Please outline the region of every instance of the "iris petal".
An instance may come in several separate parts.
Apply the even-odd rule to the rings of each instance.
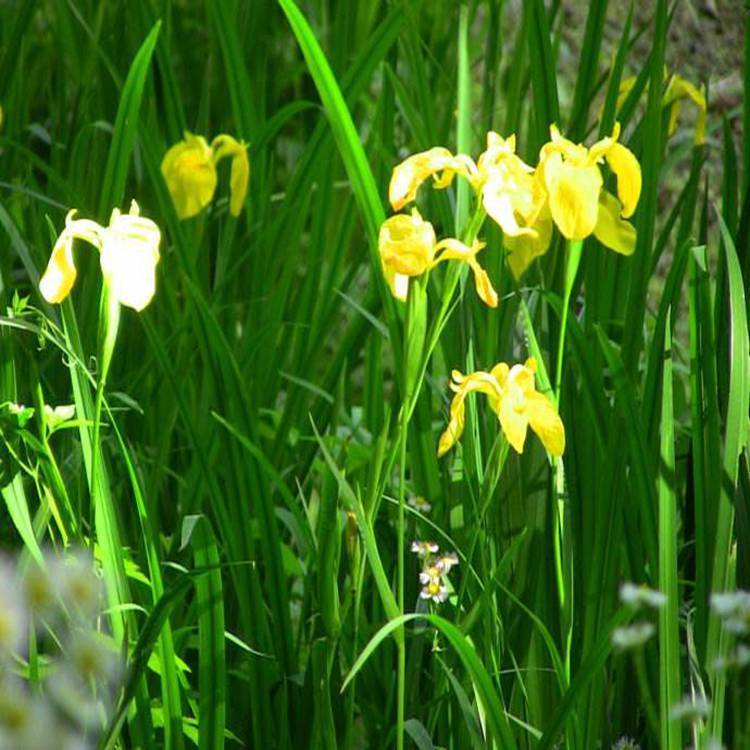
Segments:
[[[602,244],[623,255],[630,255],[634,252],[636,243],[636,231],[630,223],[621,218],[621,206],[617,198],[607,191],[602,191],[600,198],[598,220],[593,233]]]

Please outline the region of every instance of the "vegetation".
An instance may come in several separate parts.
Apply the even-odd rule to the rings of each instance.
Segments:
[[[0,545],[19,565],[0,568],[0,747],[38,748],[40,703],[8,700],[20,683],[59,706],[59,663],[76,663],[71,570],[84,582],[91,559],[107,597],[95,617],[98,647],[86,652],[87,722],[78,722],[70,694],[59,719],[85,748],[444,748],[745,747],[750,745],[750,525],[748,281],[750,270],[750,105],[713,109],[711,82],[667,65],[676,8],[653,0],[645,24],[605,0],[589,3],[571,45],[564,4],[558,1],[296,0],[128,2],[21,0],[0,5],[0,306]],[[750,82],[750,27],[745,16],[743,93]],[[29,590],[61,601],[52,618]]]

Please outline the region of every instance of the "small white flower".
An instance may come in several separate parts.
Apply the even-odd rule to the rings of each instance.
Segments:
[[[429,578],[425,581],[422,581],[424,585],[420,593],[420,597],[424,599],[430,599],[437,603],[442,603],[448,598],[448,591],[447,586],[443,585],[440,578]]]
[[[408,501],[408,505],[419,512],[423,514],[429,513],[432,507],[430,503],[422,496],[411,496]]]
[[[447,576],[452,568],[454,566],[459,564],[459,558],[455,552],[449,552],[451,553],[446,553],[439,557],[435,562],[435,566],[441,570],[443,576]]]
[[[649,622],[640,622],[628,626],[616,628],[613,632],[611,637],[613,645],[618,649],[625,650],[639,647],[649,640],[655,634],[655,626]]]
[[[705,697],[697,695],[693,696],[684,696],[682,701],[670,707],[669,717],[673,720],[680,721],[684,720],[693,723],[706,719],[711,711],[711,704]]]
[[[646,606],[651,608],[658,609],[664,606],[667,600],[666,595],[659,591],[650,588],[644,585],[637,585],[631,582],[624,582],[620,588],[620,598],[623,603],[632,605],[636,607]]]
[[[439,547],[436,543],[429,541],[413,541],[411,547],[412,552],[417,554],[419,558],[425,559],[428,555],[438,553]]]
[[[744,644],[740,643],[733,652],[724,657],[717,657],[714,661],[713,665],[715,670],[722,671],[733,669],[741,669],[750,664],[750,647]]]
[[[54,431],[59,425],[72,419],[75,415],[75,406],[71,404],[69,405],[60,405],[54,408],[45,403],[44,408],[45,422],[47,427],[50,432]]]

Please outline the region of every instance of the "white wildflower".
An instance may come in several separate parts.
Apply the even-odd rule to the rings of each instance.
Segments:
[[[611,637],[613,645],[618,649],[625,650],[635,648],[640,646],[647,642],[655,633],[655,626],[649,622],[639,622],[629,626],[619,627],[614,630]]]
[[[631,582],[625,582],[621,585],[619,593],[621,601],[626,604],[632,605],[636,607],[646,606],[651,608],[658,609],[664,606],[667,600],[666,595],[659,591],[650,588],[644,585],[638,585]]]

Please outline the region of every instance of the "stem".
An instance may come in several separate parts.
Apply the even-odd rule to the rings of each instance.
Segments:
[[[561,394],[560,393],[567,323],[572,289],[581,259],[582,240],[568,240],[567,245],[567,258],[563,307],[556,364],[555,385],[555,393],[559,408]]]
[[[406,442],[408,422],[406,411],[402,410],[399,428],[399,490],[398,523],[398,605],[401,615],[405,614],[404,575],[405,553],[405,485]],[[398,641],[397,686],[397,750],[403,750],[404,744],[405,689],[406,644],[402,625],[402,636]]]
[[[555,570],[563,633],[565,633],[565,663],[569,678],[570,660],[570,645],[572,641],[572,615],[570,614],[571,598],[568,591],[568,582],[572,581],[572,573],[565,568],[573,563],[571,559],[565,560],[564,550],[566,533],[564,496],[565,488],[564,466],[561,458],[556,458],[554,471],[553,522],[557,533],[553,534]],[[567,245],[567,256],[563,304],[555,372],[554,393],[559,411],[561,399],[562,373],[570,300],[581,257],[582,240],[568,240]]]

